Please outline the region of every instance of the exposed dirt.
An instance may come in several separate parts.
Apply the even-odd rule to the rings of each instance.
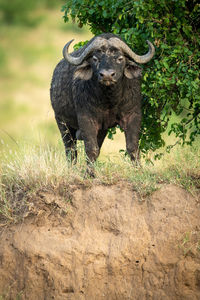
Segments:
[[[142,299],[182,299],[200,300],[200,235],[200,210],[199,199],[178,187],[170,185],[163,186],[150,197],[141,200],[129,184],[124,182],[113,186],[96,185],[91,187],[85,187],[76,185],[70,186],[67,194],[64,198],[50,193],[42,193],[33,199],[29,206],[29,211],[23,222],[5,227],[1,231],[0,264],[0,295],[6,299],[47,300],[52,299],[61,300],[68,299],[77,300],[81,299],[94,300],[106,299],[111,300]]]

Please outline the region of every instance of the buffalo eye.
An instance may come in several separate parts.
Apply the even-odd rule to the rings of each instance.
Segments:
[[[97,63],[98,62],[98,58],[95,56],[92,57],[94,63]]]
[[[122,63],[124,59],[123,56],[121,56],[117,58],[117,63]]]

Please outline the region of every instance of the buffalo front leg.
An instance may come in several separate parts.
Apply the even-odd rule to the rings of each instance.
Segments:
[[[136,113],[136,112],[132,114],[132,116],[127,124],[125,132],[126,144],[126,149],[132,161],[134,161],[137,163],[139,163],[139,138],[141,126],[141,113]]]
[[[92,136],[90,131],[90,135],[84,137],[84,142],[86,155],[87,163],[87,168],[86,172],[89,176],[94,177],[95,177],[94,166],[93,164],[96,160],[99,155],[100,150],[99,149],[98,142],[97,144],[97,139],[95,135]]]
[[[96,121],[87,116],[79,116],[78,119],[79,127],[81,134],[81,136],[84,141],[86,156],[88,166],[87,171],[88,175],[94,176],[94,171],[93,164],[96,160],[99,155],[100,149],[97,138],[98,130],[98,126]]]

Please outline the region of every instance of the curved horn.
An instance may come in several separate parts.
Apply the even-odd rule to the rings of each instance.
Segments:
[[[149,46],[149,50],[147,54],[140,56],[135,53],[128,47],[126,43],[125,43],[121,40],[117,38],[110,38],[109,41],[110,44],[117,47],[120,47],[123,52],[125,53],[136,62],[142,64],[144,64],[150,61],[153,57],[155,53],[155,49],[153,45],[150,41],[147,40],[148,46]]]
[[[63,56],[67,62],[68,62],[73,65],[80,65],[87,56],[94,50],[107,44],[107,40],[103,38],[99,37],[95,39],[94,39],[92,43],[91,43],[87,46],[85,48],[83,52],[80,56],[76,57],[71,55],[68,53],[68,49],[70,45],[74,40],[69,41],[64,47],[63,50]]]

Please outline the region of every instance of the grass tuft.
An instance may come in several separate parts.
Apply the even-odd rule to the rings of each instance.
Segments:
[[[44,191],[56,193],[62,196],[67,190],[67,187],[71,184],[80,184],[88,187],[94,184],[102,184],[111,185],[121,181],[125,181],[131,183],[134,191],[138,192],[141,199],[149,195],[154,191],[159,188],[161,184],[170,183],[178,185],[193,193],[197,192],[200,188],[200,151],[197,146],[184,148],[178,148],[170,154],[166,154],[161,160],[152,165],[147,165],[143,160],[139,166],[133,166],[128,157],[118,156],[117,162],[115,157],[110,157],[103,160],[99,159],[94,165],[96,177],[94,179],[86,176],[86,167],[84,150],[82,142],[79,144],[78,149],[79,154],[77,164],[75,165],[66,160],[63,147],[59,145],[56,147],[52,147],[45,145],[34,146],[25,144],[21,145],[18,142],[18,146],[15,151],[8,150],[5,145],[1,157],[2,162],[0,166],[0,213],[1,217],[8,222],[16,222],[26,211],[29,200],[40,191]]]

